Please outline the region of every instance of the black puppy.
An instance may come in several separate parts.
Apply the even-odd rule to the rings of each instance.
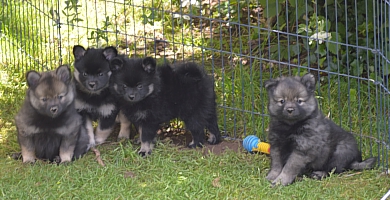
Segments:
[[[142,59],[132,59],[117,57],[111,61],[110,66],[113,73],[110,79],[110,89],[120,100],[121,117],[129,120],[136,126],[140,134],[141,146],[139,153],[143,155],[151,154],[152,148],[152,142],[161,123],[167,122],[172,119],[177,118],[183,120],[187,129],[192,132],[193,140],[188,147],[201,147],[205,136],[204,129],[207,128],[210,132],[208,142],[211,144],[216,144],[222,141],[217,122],[215,95],[212,79],[198,66],[194,63],[186,63],[178,65],[163,65],[156,68],[156,62],[153,58],[149,57]],[[128,132],[129,128],[127,123],[121,123],[121,133]]]
[[[75,60],[74,64],[75,68],[74,75],[77,95],[76,98],[76,108],[82,115],[86,116],[86,125],[90,139],[90,145],[93,146],[104,142],[112,131],[115,124],[115,120],[119,111],[117,105],[117,101],[111,94],[109,88],[109,79],[112,73],[109,67],[109,60],[110,60],[117,56],[117,50],[113,47],[109,47],[102,49],[98,49],[90,48],[86,49],[79,45],[73,47],[73,52]],[[92,122],[97,120],[99,121],[95,136],[93,131]]]

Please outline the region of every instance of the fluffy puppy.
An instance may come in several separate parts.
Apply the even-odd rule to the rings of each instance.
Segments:
[[[74,86],[71,80],[71,74],[70,69],[66,66],[60,66],[54,71],[45,72],[39,73],[35,71],[30,71],[26,74],[27,82],[29,87],[23,105],[15,118],[16,125],[18,133],[18,141],[21,148],[23,163],[34,162],[36,158],[45,160],[67,162],[80,157],[88,151],[89,147],[89,139],[81,116],[76,110],[74,105],[75,95]]]
[[[112,93],[116,95],[120,101],[122,117],[133,123],[137,128],[140,135],[141,145],[140,154],[144,156],[150,154],[152,150],[152,142],[161,123],[167,122],[174,118],[178,118],[184,121],[187,129],[192,133],[193,139],[188,147],[201,147],[205,136],[204,129],[207,128],[210,133],[208,141],[211,144],[216,144],[222,141],[217,122],[215,96],[212,79],[198,66],[194,63],[187,63],[176,65],[162,65],[156,68],[156,63],[154,59],[150,57],[142,59],[130,59],[117,57],[112,60],[110,66],[113,73],[110,80],[110,86]],[[129,124],[122,123],[120,132],[124,134],[129,132]]]
[[[271,146],[270,152],[271,158],[271,169],[266,178],[274,185],[277,184],[287,185],[292,183],[298,175],[307,171],[311,171],[313,178],[321,179],[329,174],[333,169],[335,173],[340,173],[348,169],[357,170],[370,169],[374,167],[376,162],[376,158],[369,158],[363,161],[356,141],[352,134],[344,130],[333,122],[325,117],[319,109],[317,101],[315,97],[315,77],[311,74],[307,74],[302,77],[283,77],[266,81],[265,86],[269,97],[268,110],[270,115],[269,134],[269,142]]]
[[[74,75],[77,95],[76,98],[76,108],[82,115],[86,117],[86,122],[88,133],[90,137],[90,145],[92,146],[103,143],[111,133],[115,124],[115,120],[119,111],[117,105],[117,101],[111,94],[109,88],[109,80],[112,72],[110,71],[109,64],[109,60],[110,60],[117,56],[117,50],[113,47],[109,47],[102,49],[98,49],[90,48],[86,49],[79,45],[73,47],[73,53],[75,60],[74,64],[75,68]],[[92,125],[92,121],[98,121],[98,125],[95,134]],[[120,138],[125,136],[119,135]]]

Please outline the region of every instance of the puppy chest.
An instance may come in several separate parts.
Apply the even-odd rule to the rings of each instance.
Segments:
[[[77,99],[75,105],[76,109],[80,112],[84,111],[85,112],[92,114],[96,114],[100,116],[108,116],[112,114],[116,109],[116,105],[111,103],[107,103],[93,104],[90,103],[79,99]]]

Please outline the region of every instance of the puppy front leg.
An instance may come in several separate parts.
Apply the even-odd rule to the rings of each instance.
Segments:
[[[144,157],[151,154],[152,153],[153,145],[154,147],[153,141],[156,135],[157,131],[150,128],[150,127],[146,128],[146,126],[140,125],[138,127],[139,135],[141,143],[141,147],[139,153],[140,155]],[[154,126],[150,126],[152,127]]]
[[[120,131],[118,136],[118,140],[123,139],[129,139],[130,135],[131,122],[127,119],[125,115],[120,111],[118,115],[118,119],[120,123]]]
[[[89,139],[89,144],[88,148],[94,147],[96,143],[95,140],[94,130],[93,127],[91,119],[87,116],[85,120],[85,125],[84,125],[87,131],[87,132]]]
[[[285,186],[291,184],[295,179],[306,167],[307,163],[309,163],[308,156],[305,156],[300,153],[294,152],[292,152],[283,168],[281,172],[272,182],[273,185],[281,184]]]
[[[72,160],[75,148],[77,141],[77,134],[74,134],[70,135],[66,135],[64,136],[62,142],[61,140],[60,150],[59,154],[60,154],[61,163],[70,162]]]
[[[97,129],[96,128],[95,138],[96,144],[100,144],[104,143],[111,133],[114,127],[117,114],[113,114],[111,115],[106,117],[102,117],[99,119],[99,123]]]
[[[36,158],[35,151],[35,146],[34,142],[33,142],[31,137],[27,137],[19,136],[18,138],[20,146],[21,146],[21,150],[23,163],[34,163]]]
[[[284,164],[282,160],[282,156],[280,152],[279,148],[278,148],[271,146],[270,154],[271,158],[271,168],[266,178],[270,181],[274,181],[279,175],[282,171],[283,167]]]

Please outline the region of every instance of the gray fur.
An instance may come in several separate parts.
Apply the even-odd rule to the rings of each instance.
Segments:
[[[352,134],[346,131],[324,116],[319,109],[317,101],[314,95],[315,85],[315,77],[311,74],[307,74],[302,77],[283,77],[266,81],[265,86],[268,92],[269,98],[268,110],[271,118],[269,128],[269,142],[271,146],[270,152],[271,158],[271,169],[266,178],[274,185],[277,184],[287,185],[292,183],[296,177],[306,172],[312,172],[312,177],[319,179],[323,178],[329,174],[333,169],[336,174],[351,169],[355,170],[370,169],[376,166],[376,158],[370,158],[363,161],[356,141]]]
[[[71,76],[70,69],[66,66],[60,66],[57,70],[53,71],[39,73],[35,71],[29,71],[26,76],[29,87],[27,93],[24,103],[15,118],[16,125],[18,132],[18,139],[22,152],[22,156],[23,162],[35,162],[35,159],[41,159],[55,161],[67,162],[80,157],[88,151],[88,136],[84,127],[82,118],[77,112],[74,106],[75,92],[74,86],[71,81]]]

